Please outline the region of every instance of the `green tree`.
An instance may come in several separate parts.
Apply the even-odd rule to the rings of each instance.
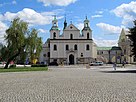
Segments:
[[[132,48],[131,52],[132,50],[132,54],[136,59],[136,20],[134,21],[134,25],[131,29],[130,27],[129,30],[130,35],[128,35],[128,36],[132,42],[131,44]]]
[[[34,59],[38,59],[38,58],[40,55],[40,53],[42,49],[42,40],[39,36],[38,38],[38,31],[36,29],[32,29],[32,32],[31,30],[28,40],[29,38],[28,43],[27,49],[28,51],[30,56],[30,60],[32,64],[33,62]]]
[[[38,45],[33,47],[35,48],[32,48],[36,50],[38,54],[37,55],[39,54],[42,49],[38,49],[37,46],[42,46],[42,43],[41,38],[40,38],[37,36],[35,36],[35,39],[31,39],[34,37],[30,35],[32,35],[32,33],[33,33],[37,35],[39,33],[34,29],[33,28],[31,32],[28,28],[28,24],[25,22],[21,20],[19,19],[21,18],[15,18],[11,23],[10,27],[6,30],[6,32],[5,39],[7,43],[7,47],[6,48],[7,52],[5,56],[7,57],[6,63],[7,62],[4,68],[6,69],[11,61],[16,59],[17,57],[18,56],[24,60],[26,57],[26,56],[30,55],[31,58],[31,56],[30,52],[31,52],[30,46],[33,44],[36,45],[34,44]],[[38,42],[34,40],[39,39],[40,39],[40,43],[36,43]],[[33,42],[32,44],[30,43]],[[32,41],[33,40],[35,41]]]

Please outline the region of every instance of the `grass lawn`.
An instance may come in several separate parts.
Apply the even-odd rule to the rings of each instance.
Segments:
[[[47,71],[48,69],[48,67],[20,67],[18,68],[7,68],[9,69],[0,68],[0,73],[3,72],[18,72],[31,71]]]

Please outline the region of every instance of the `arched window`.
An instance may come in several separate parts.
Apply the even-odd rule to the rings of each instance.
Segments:
[[[81,57],[83,57],[83,53],[81,53]]]
[[[88,43],[86,46],[86,50],[89,50],[90,49]]]
[[[49,53],[48,51],[47,56],[50,57],[50,52]]]
[[[88,23],[86,23],[86,27],[88,27]]]
[[[58,50],[57,49],[57,45],[54,45],[54,51]]]
[[[91,38],[90,37],[88,32],[87,35],[87,39]]]
[[[54,32],[53,35],[53,39],[56,39],[56,32]]]
[[[66,50],[69,50],[69,45],[66,45]]]
[[[56,26],[57,26],[57,23],[55,21],[53,25]]]
[[[70,39],[73,39],[73,34],[70,34]]]
[[[77,50],[78,49],[76,44],[75,46],[74,44],[74,50]]]

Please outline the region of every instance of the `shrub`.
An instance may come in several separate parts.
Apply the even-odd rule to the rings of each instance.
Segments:
[[[16,64],[13,64],[8,67],[10,68],[16,68]]]
[[[35,64],[31,65],[31,67],[47,67],[47,65],[43,64]]]

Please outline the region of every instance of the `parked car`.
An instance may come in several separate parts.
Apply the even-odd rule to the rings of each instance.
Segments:
[[[92,62],[91,61],[90,66],[99,66],[103,65],[103,62],[101,61],[95,61],[97,62]]]
[[[58,66],[58,64],[55,60],[54,62],[49,63],[50,66]]]

